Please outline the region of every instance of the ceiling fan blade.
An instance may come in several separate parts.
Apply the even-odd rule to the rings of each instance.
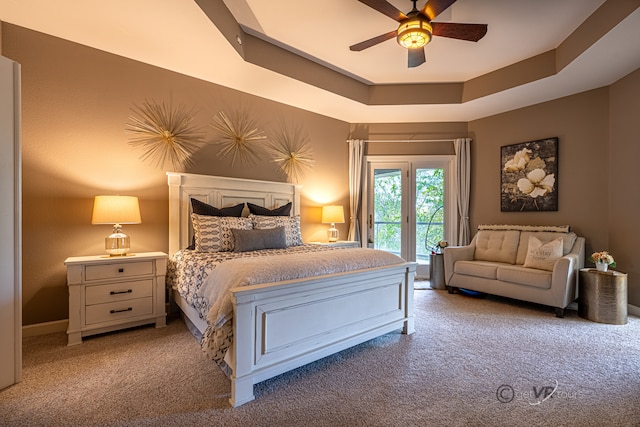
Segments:
[[[396,37],[397,33],[395,30],[388,33],[384,34],[378,36],[353,45],[348,48],[352,51],[361,51],[365,49],[373,46],[382,42],[390,39]]]
[[[432,22],[432,35],[438,36],[477,42],[487,33],[487,25],[485,24],[447,23],[440,23]]]
[[[425,54],[425,50],[423,46],[422,48],[412,49],[414,48],[408,49],[408,67],[412,68],[418,66],[422,64],[426,61]]]
[[[358,0],[362,3],[391,18],[399,22],[408,18],[405,14],[389,3],[385,0]]]
[[[457,1],[455,0],[428,0],[427,2],[419,12],[424,15],[431,21],[437,16]]]

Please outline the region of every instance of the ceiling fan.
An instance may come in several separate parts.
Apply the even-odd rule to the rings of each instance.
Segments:
[[[360,51],[395,37],[400,45],[408,49],[408,67],[417,67],[425,62],[425,55],[424,46],[431,41],[432,35],[477,42],[487,33],[487,24],[447,23],[431,22],[434,18],[453,4],[457,0],[428,0],[422,9],[418,10],[416,6],[417,0],[412,0],[413,8],[409,13],[405,14],[385,0],[358,0],[381,13],[399,22],[399,27],[395,30],[350,46],[350,51]]]

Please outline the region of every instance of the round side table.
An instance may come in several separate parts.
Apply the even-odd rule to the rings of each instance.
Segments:
[[[580,317],[600,323],[623,325],[627,323],[627,274],[610,270],[606,272],[600,272],[595,269],[585,268],[580,270],[579,275],[578,313]]]
[[[440,253],[436,254],[430,254],[430,288],[441,290],[446,289],[444,275],[444,258],[443,254]]]

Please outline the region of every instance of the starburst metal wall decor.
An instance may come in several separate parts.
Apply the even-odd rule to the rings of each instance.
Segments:
[[[237,112],[227,116],[222,110],[214,118],[210,126],[218,132],[220,137],[213,142],[220,146],[218,157],[222,159],[230,157],[232,166],[237,160],[246,166],[249,166],[256,163],[259,158],[259,153],[262,146],[261,142],[266,140],[266,136],[264,132],[259,129],[255,121],[247,113],[241,112]]]
[[[313,152],[309,138],[302,131],[299,127],[293,129],[289,129],[283,126],[271,134],[269,138],[268,150],[273,160],[278,166],[280,172],[287,176],[288,182],[297,183],[304,175],[305,171],[313,167],[315,162],[313,159]]]
[[[184,106],[180,105],[174,108],[171,103],[158,102],[145,100],[140,107],[135,105],[131,108],[135,115],[129,116],[130,122],[126,124],[126,131],[134,135],[129,142],[132,147],[143,149],[143,153],[139,158],[144,161],[149,161],[157,167],[164,169],[169,166],[174,170],[180,170],[193,164],[192,156],[204,143],[204,136],[192,122],[194,118],[193,108],[189,110]]]

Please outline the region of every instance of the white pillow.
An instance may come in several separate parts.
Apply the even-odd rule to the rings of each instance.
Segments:
[[[199,252],[208,252],[233,251],[235,241],[232,229],[252,230],[253,226],[252,221],[244,217],[219,217],[200,215],[192,213],[191,216],[194,230],[195,240],[195,250]]]
[[[249,217],[252,221],[255,229],[268,229],[283,226],[285,230],[286,243],[287,247],[292,246],[298,246],[303,244],[301,235],[300,224],[300,216],[262,216],[250,214]]]
[[[556,260],[562,257],[563,243],[563,238],[558,238],[544,244],[535,236],[530,236],[529,238],[527,254],[523,266],[526,267],[534,268],[552,271]]]

